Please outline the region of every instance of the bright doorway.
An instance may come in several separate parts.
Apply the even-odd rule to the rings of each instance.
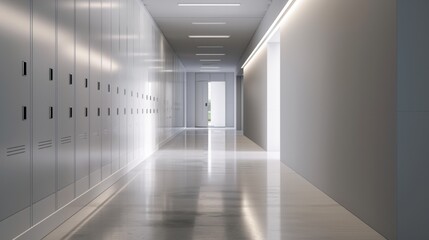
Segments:
[[[225,81],[197,81],[196,84],[196,127],[226,127],[226,88]]]

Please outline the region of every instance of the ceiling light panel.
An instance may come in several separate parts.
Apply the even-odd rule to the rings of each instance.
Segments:
[[[223,53],[198,53],[194,55],[198,56],[224,56],[227,54]]]
[[[220,49],[224,47],[225,46],[197,46],[197,48],[204,49],[202,48],[207,49]]]
[[[224,25],[227,23],[225,22],[192,22],[193,25]]]
[[[200,59],[201,62],[219,62],[222,60],[220,59]]]
[[[205,39],[209,38],[220,39],[225,39],[230,38],[230,35],[190,35],[187,37],[195,39],[200,38]]]
[[[238,3],[178,3],[178,6],[181,7],[238,7],[242,4]]]

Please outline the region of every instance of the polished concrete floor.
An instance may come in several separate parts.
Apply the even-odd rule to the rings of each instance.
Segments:
[[[213,130],[189,130],[181,133],[138,167],[126,185],[114,196],[103,201],[102,208],[96,200],[86,209],[92,213],[84,218],[77,215],[46,237],[46,239],[151,239],[156,240],[217,239],[234,239],[307,240],[385,239],[349,212],[279,161],[279,154],[266,152],[242,135],[236,135],[233,130],[211,129]]]

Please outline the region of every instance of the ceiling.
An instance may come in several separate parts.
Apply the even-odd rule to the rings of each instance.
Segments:
[[[253,35],[258,27],[272,0],[160,0],[142,0],[142,1],[175,51],[188,71],[192,72],[207,71],[233,72],[237,69],[236,66]],[[237,7],[179,7],[177,3],[240,3],[241,5]],[[188,35],[230,35],[229,39],[190,39]],[[195,56],[199,53],[224,53],[224,56]],[[208,24],[198,25],[192,23],[207,23],[220,22],[225,24]],[[216,62],[204,61],[199,61],[202,59],[221,59]],[[215,48],[206,48],[203,46],[218,46]]]

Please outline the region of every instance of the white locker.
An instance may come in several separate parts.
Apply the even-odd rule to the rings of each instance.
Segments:
[[[89,36],[90,32],[89,23],[89,0],[77,0],[76,3],[77,8],[76,9],[76,100],[76,112],[75,116],[76,122],[76,150],[75,154],[76,164],[76,195],[79,195],[88,190],[89,186],[89,116],[90,118],[89,93],[90,82],[89,75]]]
[[[30,0],[15,0],[13,1],[1,1],[0,16],[2,22],[0,25],[0,45],[1,49],[0,60],[0,109],[1,113],[0,136],[0,221],[5,219],[29,207],[31,190],[30,181],[30,121],[31,117],[30,98],[30,78],[31,74],[30,55]],[[30,222],[29,216],[28,221],[22,222],[22,227],[28,226]]]
[[[33,33],[32,39],[33,47],[33,66],[33,92],[32,97],[34,110],[32,115],[33,127],[33,153],[32,151],[33,173],[33,224],[45,218],[55,210],[56,159],[55,148],[56,148],[55,127],[56,112],[55,111],[56,101],[55,97],[56,83],[56,53],[55,49],[56,39],[56,32],[55,17],[56,11],[55,4],[55,0],[39,0],[38,4],[34,4],[32,9]]]
[[[98,2],[90,1],[90,133],[91,131],[90,140],[90,186],[92,187],[101,181],[101,133],[102,129],[101,124],[101,115],[103,111],[101,101],[101,84],[102,56],[102,22],[101,9]]]

